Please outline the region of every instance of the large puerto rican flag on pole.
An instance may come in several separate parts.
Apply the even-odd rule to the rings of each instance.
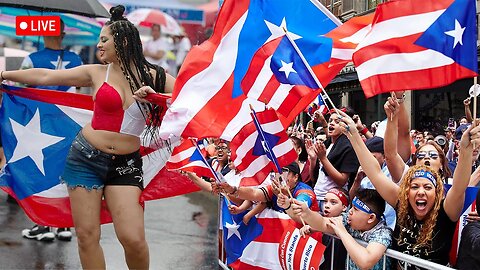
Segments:
[[[66,185],[61,183],[59,177],[62,173],[64,164],[72,141],[81,128],[91,120],[93,107],[92,96],[55,91],[12,87],[1,85],[6,88],[0,110],[0,129],[2,141],[7,163],[0,171],[0,188],[15,197],[29,218],[37,224],[58,227],[73,227],[73,221],[71,215],[69,198]],[[145,188],[141,195],[140,202],[188,193],[200,190],[189,179],[175,172],[170,172],[163,168],[170,154],[169,150],[163,147],[143,156],[143,164]],[[101,214],[101,222],[106,223],[112,221],[104,202]]]
[[[241,84],[247,75],[252,60],[257,51],[276,39],[285,35],[284,29],[298,37],[296,43],[313,69],[330,59],[332,40],[322,36],[342,23],[316,0],[226,0],[223,4],[218,16],[212,37],[201,45],[193,48],[188,54],[177,78],[172,98],[172,106],[168,109],[161,128],[163,138],[171,136],[204,138],[205,137],[219,137],[230,141],[246,123],[250,122],[249,105],[260,111],[265,105],[263,101],[247,97]],[[283,122],[289,124],[319,93],[312,95],[302,108],[298,107],[291,111]],[[323,85],[328,84],[330,76],[325,77],[326,73],[320,72],[317,75]]]
[[[385,92],[409,89],[424,89],[444,86],[462,78],[473,77],[477,76],[477,49],[476,0],[426,0],[422,1],[410,0],[397,0],[380,4],[377,8],[371,29],[364,39],[359,43],[353,56],[359,79],[366,96],[369,97]]]

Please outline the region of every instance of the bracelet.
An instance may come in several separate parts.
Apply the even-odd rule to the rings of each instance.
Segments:
[[[238,191],[238,188],[235,186],[233,186],[233,191],[230,193],[228,194],[233,195]]]
[[[366,135],[369,131],[367,127],[364,127],[360,132],[361,134]]]
[[[291,208],[292,203],[290,203],[290,205],[286,208],[284,208],[284,212],[285,211]]]
[[[229,193],[229,195],[232,195],[236,198],[238,198],[239,194],[239,188],[235,186],[232,188],[234,188],[233,192]]]
[[[395,96],[397,102],[400,104],[404,102],[406,98],[406,94],[404,92],[401,97],[402,98],[399,98]]]

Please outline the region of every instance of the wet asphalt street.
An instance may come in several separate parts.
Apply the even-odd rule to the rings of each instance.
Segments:
[[[172,198],[147,202],[145,215],[146,233],[150,251],[150,269],[218,269],[217,250],[217,197],[204,192],[198,192]],[[70,243],[56,240],[50,243],[46,243],[22,238],[21,229],[32,227],[32,222],[28,219],[21,208],[15,204],[6,202],[7,195],[0,191],[0,269],[81,269],[77,248],[76,237]],[[102,225],[102,235],[101,242],[106,259],[107,269],[127,269],[124,259],[123,250],[115,236],[112,224]]]

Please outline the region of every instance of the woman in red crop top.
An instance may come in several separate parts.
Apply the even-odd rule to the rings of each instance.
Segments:
[[[33,69],[14,71],[2,71],[0,78],[32,85],[49,85],[88,86],[96,90],[93,94],[94,104],[94,115],[91,123],[86,125],[79,133],[73,142],[66,163],[62,179],[67,185],[70,198],[72,213],[78,239],[78,246],[81,263],[84,269],[105,269],[106,265],[102,249],[99,242],[101,233],[100,224],[101,201],[104,196],[111,215],[117,236],[124,249],[127,264],[130,269],[149,269],[149,252],[144,229],[144,209],[139,203],[139,198],[143,188],[142,160],[139,153],[141,135],[146,126],[146,133],[154,132],[161,122],[161,111],[159,106],[154,106],[143,99],[149,92],[171,92],[174,84],[174,78],[165,73],[163,69],[149,63],[145,60],[138,31],[133,24],[123,17],[124,6],[117,6],[110,10],[111,18],[102,29],[97,46],[101,60],[109,65],[84,65],[76,68],[64,70]]]

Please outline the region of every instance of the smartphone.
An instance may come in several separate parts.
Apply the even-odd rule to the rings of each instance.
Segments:
[[[455,128],[455,119],[453,118],[449,118],[448,123],[448,128]]]

